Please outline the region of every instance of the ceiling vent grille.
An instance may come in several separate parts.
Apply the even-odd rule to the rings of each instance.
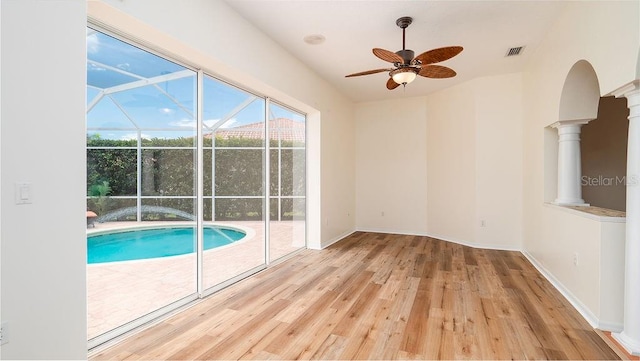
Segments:
[[[519,46],[521,47],[513,47],[509,49],[505,56],[507,57],[520,55],[522,52],[524,48],[524,46]]]

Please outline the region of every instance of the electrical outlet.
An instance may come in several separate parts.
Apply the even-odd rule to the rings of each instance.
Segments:
[[[385,212],[383,211],[381,211],[381,216],[384,217],[385,216]]]
[[[579,260],[578,253],[574,253],[573,256],[573,262],[574,266],[578,266],[579,262]]]
[[[485,220],[481,220],[480,223],[480,227],[486,227],[486,222]]]

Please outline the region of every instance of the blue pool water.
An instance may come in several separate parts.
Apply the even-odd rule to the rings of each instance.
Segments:
[[[195,242],[194,227],[186,228],[165,228],[143,229],[97,235],[87,237],[88,264],[145,259],[181,255],[195,252]],[[205,250],[229,244],[241,239],[247,234],[243,232],[226,228],[212,227],[204,227],[204,246]]]

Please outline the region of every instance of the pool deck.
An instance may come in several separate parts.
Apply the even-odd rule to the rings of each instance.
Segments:
[[[87,264],[88,330],[88,340],[105,332],[190,295],[196,293],[196,253],[187,255],[141,260],[93,264]],[[203,285],[205,289],[215,286],[243,272],[264,264],[264,222],[256,221],[244,221],[242,222],[205,222],[205,225],[219,225],[240,228],[246,232],[247,236],[238,242],[225,246],[205,251],[203,257]],[[271,244],[269,257],[273,260],[304,247],[305,231],[304,221],[270,222]],[[96,223],[94,227],[87,229],[87,235],[116,230],[164,226],[195,225],[195,222],[109,222],[107,223]]]

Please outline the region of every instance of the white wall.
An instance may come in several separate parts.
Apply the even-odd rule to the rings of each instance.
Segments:
[[[590,313],[598,316],[600,292],[595,285],[599,284],[599,277],[608,270],[576,272],[572,254],[578,252],[584,260],[598,261],[602,256],[600,252],[601,244],[591,238],[600,236],[590,232],[593,227],[583,227],[581,219],[557,223],[557,212],[553,207],[544,207],[544,201],[551,199],[551,191],[544,186],[552,187],[553,177],[557,172],[557,160],[552,159],[553,150],[545,149],[545,143],[553,143],[553,136],[544,127],[559,120],[560,102],[563,85],[571,67],[580,60],[587,60],[597,73],[601,96],[635,79],[639,42],[639,24],[640,2],[573,2],[569,3],[535,53],[524,74],[524,166],[523,176],[524,186],[524,249],[572,294],[576,296],[576,301],[585,305]],[[563,218],[581,216],[570,214]],[[625,259],[618,259],[619,264]]]
[[[522,231],[522,79],[520,74],[508,74],[499,76],[479,78],[461,85],[444,90],[427,97],[428,111],[428,207],[429,233],[437,237],[479,247],[505,249],[521,249]]]
[[[424,97],[357,104],[356,113],[356,178],[357,216],[356,221],[357,229],[390,233],[419,234],[427,234],[427,169],[426,154],[427,140],[426,103]]]
[[[187,7],[181,2],[170,0],[141,0],[133,1],[103,0],[91,0],[89,4],[89,14],[91,18],[175,57],[181,58],[231,82],[276,99],[310,114],[308,118],[310,133],[308,142],[310,186],[309,243],[311,248],[320,248],[341,238],[355,229],[355,134],[353,104],[303,64],[241,17],[224,2],[217,0],[192,0]]]
[[[522,233],[522,78],[519,73],[477,79],[424,97],[363,103],[356,107],[357,229],[397,233],[423,234],[479,247],[509,249],[521,249]],[[481,227],[481,219],[486,226]]]
[[[429,203],[428,208],[429,232],[432,236],[461,243],[475,244],[476,202],[476,113],[475,89],[471,81],[463,84],[441,91],[427,97],[427,116],[428,122],[427,151],[428,177],[427,186]]]
[[[625,251],[625,236],[626,234],[625,223],[603,222],[601,226],[600,259],[600,308],[598,316],[598,325],[601,329],[617,331],[622,331],[624,312],[624,277],[620,277],[625,273],[625,263],[620,260],[624,259]]]
[[[522,157],[523,145],[522,74],[509,74],[500,76],[480,78],[475,81],[476,119],[476,199],[475,238],[476,244],[482,247],[505,249],[522,249],[522,176],[523,162]]]
[[[554,240],[557,244],[555,248],[548,248],[535,257],[528,251],[524,252],[534,264],[565,296],[593,327],[613,331],[622,331],[624,290],[624,250],[625,222],[619,218],[601,217],[547,203],[543,221],[540,227],[545,238]],[[570,263],[563,273],[555,272],[549,269],[549,258],[555,263]],[[576,249],[572,243],[565,240],[573,238],[580,239],[581,247]]]
[[[1,162],[1,264],[2,322],[8,322],[9,342],[1,347],[1,359],[86,359],[86,298],[85,193],[85,47],[86,5],[84,1],[69,0],[49,1],[27,0],[3,0],[1,4],[1,41],[2,47]],[[32,204],[15,205],[14,186],[18,181],[32,184]]]

